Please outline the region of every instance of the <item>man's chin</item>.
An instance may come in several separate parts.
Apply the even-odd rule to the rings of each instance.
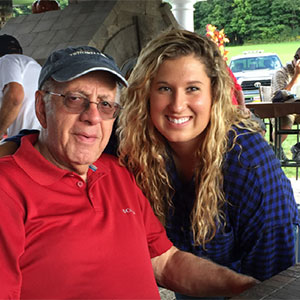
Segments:
[[[84,156],[83,158],[82,156],[78,157],[74,157],[74,158],[69,160],[69,165],[70,165],[72,169],[88,169],[88,167],[96,161],[100,155],[98,157],[94,155],[92,157],[88,156],[90,157]]]

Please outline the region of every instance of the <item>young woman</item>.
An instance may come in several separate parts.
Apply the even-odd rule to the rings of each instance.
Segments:
[[[119,151],[120,161],[134,173],[138,184],[150,201],[155,212],[165,226],[169,237],[177,247],[208,258],[242,273],[264,280],[294,264],[294,238],[293,227],[297,220],[297,209],[290,183],[284,174],[273,151],[261,135],[257,124],[232,104],[231,92],[232,84],[225,62],[216,45],[207,38],[185,30],[172,30],[163,33],[148,44],[142,51],[135,67],[129,79],[129,88],[123,92],[123,110],[119,122]]]

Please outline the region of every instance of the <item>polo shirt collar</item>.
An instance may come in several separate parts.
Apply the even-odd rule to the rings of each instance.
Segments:
[[[37,140],[39,134],[31,134],[24,136],[21,140],[21,145],[13,156],[14,160],[19,166],[26,173],[36,182],[40,185],[47,186],[51,185],[55,183],[68,174],[72,174],[79,177],[79,175],[74,172],[69,172],[71,171],[61,169],[51,163],[45,158],[35,149],[33,145]]]

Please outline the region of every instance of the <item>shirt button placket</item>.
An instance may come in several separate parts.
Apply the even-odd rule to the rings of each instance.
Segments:
[[[85,185],[84,184],[82,181],[78,181],[77,184],[78,187],[81,188]]]

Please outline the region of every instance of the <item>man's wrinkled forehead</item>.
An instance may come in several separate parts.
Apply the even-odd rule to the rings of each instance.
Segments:
[[[113,75],[108,72],[102,71],[94,71],[67,82],[59,82],[52,79],[54,83],[54,87],[59,93],[66,94],[74,93],[79,94],[88,98],[93,97],[97,97],[97,99],[105,100],[120,103],[120,96],[121,88]]]

